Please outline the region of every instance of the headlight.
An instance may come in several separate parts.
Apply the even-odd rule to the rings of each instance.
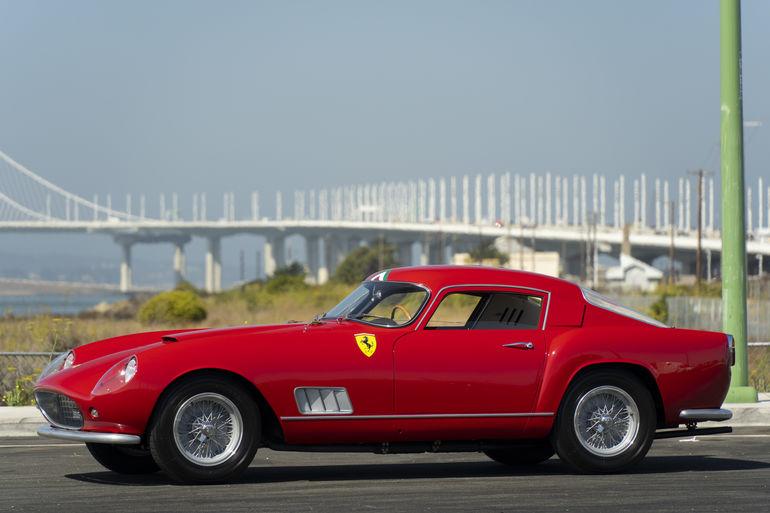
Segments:
[[[42,371],[37,380],[38,382],[51,375],[61,370],[72,367],[75,361],[75,354],[70,350],[68,353],[62,353],[52,360]]]
[[[92,395],[104,395],[116,391],[124,386],[133,379],[138,371],[138,362],[136,356],[132,356],[119,362],[108,370],[100,379],[92,390]]]

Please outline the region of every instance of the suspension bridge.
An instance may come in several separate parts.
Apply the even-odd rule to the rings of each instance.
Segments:
[[[623,175],[610,179],[601,174],[564,176],[556,173],[504,173],[344,185],[313,190],[292,190],[291,203],[284,191],[276,191],[270,216],[260,206],[260,191],[254,190],[238,198],[233,192],[223,193],[219,213],[213,214],[213,196],[204,192],[193,194],[184,210],[177,194],[156,194],[158,208],[150,208],[147,195],[124,195],[119,209],[110,195],[88,199],[57,186],[0,150],[0,233],[90,233],[111,236],[122,250],[118,290],[132,291],[132,249],[136,244],[171,243],[174,247],[172,263],[177,280],[185,277],[185,247],[195,236],[207,240],[204,288],[211,293],[222,289],[221,239],[242,233],[264,238],[261,262],[264,277],[287,263],[286,238],[296,235],[305,239],[305,262],[311,282],[324,283],[351,248],[384,240],[396,246],[400,262],[413,264],[450,263],[455,254],[501,238],[533,250],[559,252],[561,274],[588,277],[586,266],[595,268],[597,251],[616,255],[622,250],[647,263],[673,252],[678,263],[692,274],[696,267],[696,254],[703,255],[707,278],[717,274],[721,246],[714,179],[704,175],[652,180],[643,174],[630,180]],[[749,266],[754,273],[763,273],[763,258],[770,253],[770,189],[762,178],[747,188],[747,223]]]

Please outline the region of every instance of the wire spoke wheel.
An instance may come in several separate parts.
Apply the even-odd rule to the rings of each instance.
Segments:
[[[600,386],[590,390],[580,397],[575,409],[574,422],[574,428],[578,441],[586,450],[595,455],[605,457],[611,457],[621,454],[634,444],[638,434],[640,425],[639,408],[633,398],[625,391],[620,388],[612,386]]]
[[[173,423],[174,441],[179,452],[188,460],[200,466],[214,466],[229,460],[240,446],[243,435],[243,420],[240,412],[233,402],[225,396],[215,393],[201,393],[191,397],[182,403],[176,413]]]

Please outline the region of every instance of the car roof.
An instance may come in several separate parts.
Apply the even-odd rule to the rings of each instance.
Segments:
[[[466,265],[429,265],[427,266],[399,267],[373,274],[367,280],[379,280],[416,283],[425,286],[435,294],[445,287],[460,285],[497,285],[512,286],[542,290],[551,294],[549,310],[551,311],[549,325],[581,326],[585,302],[580,287],[569,281],[537,273],[484,266]]]

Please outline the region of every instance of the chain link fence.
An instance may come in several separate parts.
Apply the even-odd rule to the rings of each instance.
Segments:
[[[60,353],[50,352],[0,352],[0,398],[15,388],[17,384],[29,389],[34,381],[48,363]]]

